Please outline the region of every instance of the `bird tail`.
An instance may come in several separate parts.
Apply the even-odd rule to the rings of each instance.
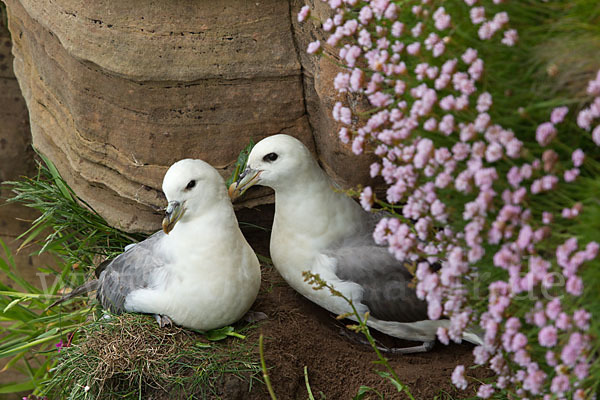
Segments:
[[[87,293],[99,289],[99,279],[94,279],[76,288],[69,293],[57,300],[45,309],[47,310],[55,306],[73,298]]]
[[[462,336],[463,340],[465,340],[473,344],[478,345],[483,345],[483,340],[480,334],[472,330],[467,330],[465,331],[464,331]]]

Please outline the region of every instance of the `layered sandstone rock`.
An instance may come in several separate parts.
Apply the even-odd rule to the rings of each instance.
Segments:
[[[337,127],[329,112],[336,99],[330,83],[337,72],[336,65],[327,59],[306,55],[304,49],[319,31],[314,23],[297,25],[296,13],[302,4],[296,0],[272,0],[256,2],[225,0],[202,2],[195,0],[176,0],[165,2],[102,0],[92,2],[79,0],[7,0],[14,45],[15,71],[28,105],[34,146],[52,159],[64,177],[77,193],[112,224],[129,231],[150,231],[160,226],[158,211],[165,203],[159,186],[166,168],[176,160],[188,157],[203,158],[228,176],[240,150],[250,141],[279,133],[285,133],[298,137],[317,153],[326,170],[345,187],[366,182],[367,160],[358,161],[337,139]],[[250,205],[273,200],[268,192],[258,190],[245,202]],[[328,13],[323,5],[315,4],[318,13]]]
[[[0,23],[0,182],[18,179],[20,175],[33,171],[33,152],[31,148],[31,138],[29,127],[27,108],[14,75],[12,66],[13,62],[9,32]]]

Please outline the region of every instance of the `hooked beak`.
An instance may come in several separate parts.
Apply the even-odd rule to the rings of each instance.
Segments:
[[[229,196],[232,201],[242,196],[247,189],[259,182],[259,177],[262,171],[251,169],[253,168],[248,167],[241,173],[237,181],[231,184],[228,190]]]
[[[167,234],[172,230],[177,222],[181,219],[184,214],[186,210],[183,203],[176,201],[170,201],[165,211],[165,216],[162,222],[163,231]]]

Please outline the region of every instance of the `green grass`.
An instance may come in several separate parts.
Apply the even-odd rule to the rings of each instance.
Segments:
[[[39,387],[40,383],[47,378],[49,369],[55,365],[54,356],[56,352],[55,344],[78,330],[83,324],[91,310],[90,306],[84,305],[65,314],[61,308],[44,311],[53,299],[60,297],[56,293],[60,286],[56,285],[45,292],[29,283],[19,276],[17,269],[11,254],[5,244],[0,241],[5,254],[0,257],[0,273],[10,280],[16,288],[0,283],[0,308],[2,312],[0,318],[0,335],[2,339],[0,346],[0,359],[5,359],[7,363],[6,368],[15,368],[27,377],[23,381],[0,384],[0,393],[8,393],[34,390]],[[64,273],[69,273],[66,267]]]
[[[7,203],[19,203],[39,211],[40,215],[26,232],[20,235],[19,239],[23,239],[22,249],[33,243],[40,245],[36,253],[50,252],[59,256],[66,264],[89,268],[97,264],[97,260],[117,256],[126,245],[143,240],[146,236],[142,234],[129,234],[112,227],[82,199],[78,197],[63,179],[50,160],[38,153],[42,161],[38,161],[38,174],[32,178],[25,177],[19,181],[3,183],[10,187],[15,196],[7,199]]]

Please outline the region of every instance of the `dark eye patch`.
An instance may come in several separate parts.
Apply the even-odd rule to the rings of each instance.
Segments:
[[[271,162],[275,161],[278,157],[279,156],[275,153],[267,153],[263,158],[263,160],[267,162]]]
[[[188,190],[189,190],[195,187],[196,183],[196,181],[194,180],[192,180],[187,183],[189,184],[187,184],[185,189]]]

